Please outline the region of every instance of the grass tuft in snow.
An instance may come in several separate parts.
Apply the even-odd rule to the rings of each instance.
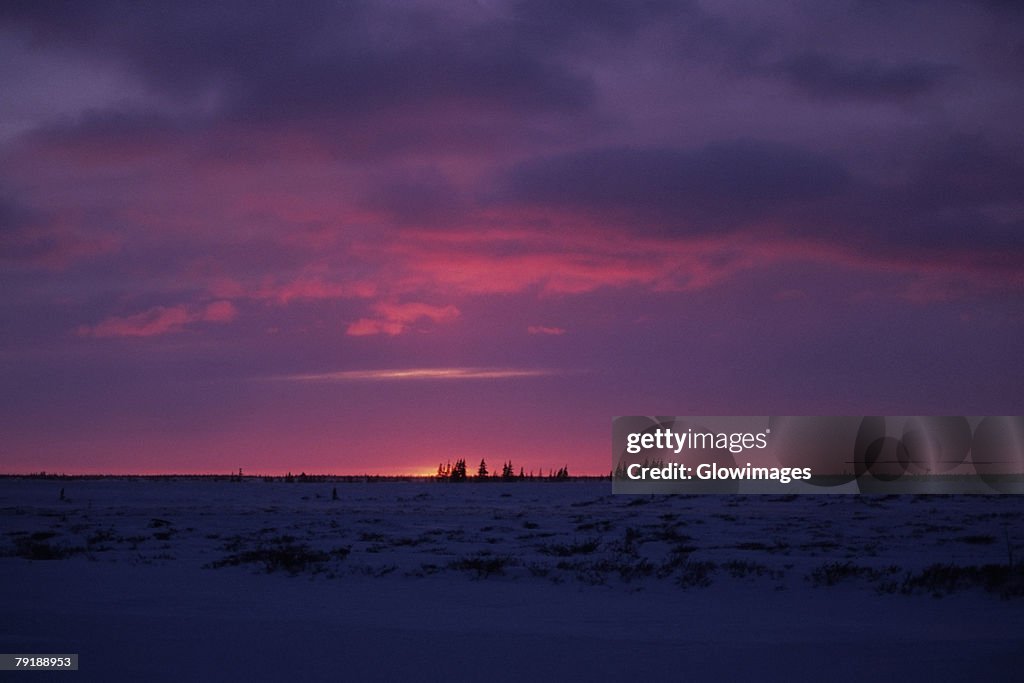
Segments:
[[[887,578],[899,572],[899,567],[893,566],[881,570],[865,566],[856,565],[851,562],[830,562],[821,565],[812,570],[807,577],[815,587],[828,586],[834,586],[839,583],[853,580],[857,581],[878,582]]]
[[[505,574],[505,569],[514,563],[510,556],[499,556],[480,553],[479,554],[453,561],[449,564],[450,568],[474,574],[476,578],[487,578],[493,576]]]
[[[600,546],[600,540],[595,538],[579,541],[574,540],[569,543],[555,543],[538,545],[537,549],[541,554],[558,557],[566,557],[574,555],[589,554],[594,553]]]
[[[1024,597],[1024,566],[1011,566],[1004,564],[993,564],[965,566],[934,564],[915,574],[908,574],[898,589],[903,594],[924,593],[939,597],[966,590],[981,588],[988,592],[997,594],[1004,599]]]
[[[14,546],[6,555],[24,559],[45,561],[66,559],[75,555],[85,552],[85,547],[64,545],[49,542],[56,534],[52,532],[40,532],[29,534],[16,534],[12,539]]]
[[[293,575],[306,571],[318,572],[323,570],[323,565],[332,558],[343,559],[349,555],[350,547],[340,547],[327,552],[315,549],[306,544],[297,542],[289,536],[282,536],[262,544],[256,548],[234,553],[207,566],[214,568],[254,564],[261,565],[267,573],[285,571]]]

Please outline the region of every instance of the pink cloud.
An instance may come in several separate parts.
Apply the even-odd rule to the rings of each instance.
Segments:
[[[381,286],[403,294],[422,293],[453,297],[519,293],[533,291],[540,295],[580,295],[604,289],[642,288],[652,291],[694,291],[712,288],[743,273],[788,263],[821,264],[835,268],[903,276],[912,283],[904,298],[920,302],[942,298],[1024,288],[1024,282],[1014,265],[980,257],[975,262],[964,255],[953,261],[943,252],[923,253],[911,260],[898,253],[882,258],[843,245],[798,238],[784,238],[784,226],[762,226],[747,232],[679,237],[629,235],[569,216],[565,225],[572,228],[558,231],[510,228],[422,233],[406,232],[402,240],[381,247],[392,268]],[[507,217],[510,224],[516,223],[514,215]]]
[[[80,336],[100,338],[123,337],[150,337],[182,331],[187,325],[197,322],[209,322],[224,323],[229,322],[237,316],[237,310],[230,301],[215,301],[203,307],[192,307],[182,304],[170,307],[158,306],[136,314],[121,317],[112,316],[92,326],[84,325],[80,326],[77,331]]]
[[[93,326],[82,325],[77,329],[80,336],[104,337],[147,337],[180,331],[183,327],[194,319],[184,304],[171,307],[158,306],[137,314],[123,317],[112,316]]]
[[[416,302],[401,303],[381,302],[373,306],[376,316],[357,320],[347,327],[347,334],[351,336],[363,336],[381,334],[393,336],[409,330],[415,323],[426,322],[438,323],[452,321],[460,315],[460,311],[453,305],[439,306]]]
[[[542,294],[567,295],[588,293],[604,288],[642,287],[658,291],[699,290],[714,285],[737,272],[783,260],[798,260],[811,254],[793,244],[783,249],[742,236],[693,238],[689,240],[627,236],[595,228],[553,236],[550,232],[520,231],[479,231],[474,234],[451,234],[411,235],[400,243],[385,247],[400,267],[392,285],[403,291],[434,291],[451,295],[476,295],[517,293],[533,289]]]
[[[377,319],[364,318],[351,323],[346,330],[346,334],[353,336],[368,336],[380,334],[385,334],[391,336],[400,334],[407,328],[403,324],[390,321]]]
[[[213,302],[207,305],[202,315],[202,320],[210,322],[229,322],[235,319],[238,313],[237,308],[229,301],[222,300]]]
[[[368,298],[374,296],[376,292],[376,286],[371,282],[361,281],[345,282],[331,281],[321,277],[302,277],[291,281],[283,282],[264,281],[254,294],[254,298],[273,301],[280,304],[287,304],[296,300],[313,300],[347,298]]]

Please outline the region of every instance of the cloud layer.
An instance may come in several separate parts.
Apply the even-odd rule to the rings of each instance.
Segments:
[[[889,387],[906,415],[931,381],[910,372],[907,358],[936,339],[947,339],[945,366],[995,393],[963,400],[1015,413],[1011,346],[1024,324],[1024,135],[1017,119],[1024,106],[1024,14],[1009,3],[765,3],[520,1],[428,2],[231,3],[6,2],[0,10],[0,272],[3,363],[10,385],[25,388],[6,408],[5,424],[24,424],[23,412],[67,387],[45,377],[74,377],[81,397],[114,392],[142,434],[198,423],[196,396],[167,390],[167,383],[243,382],[220,398],[207,453],[234,452],[247,442],[247,417],[258,413],[287,433],[318,409],[305,400],[246,393],[246,377],[355,376],[349,368],[547,368],[550,393],[509,397],[519,418],[542,421],[572,400],[590,403],[591,415],[683,413],[673,378],[699,367],[693,382],[711,390],[720,374],[744,379],[721,390],[726,411],[771,397],[819,406],[828,392],[808,378],[775,392],[746,359],[769,356],[793,378],[844,375],[834,357],[855,357],[865,385],[846,389],[858,412],[870,412],[876,387]],[[427,402],[449,433],[470,428],[461,416],[499,400],[461,393]],[[422,406],[423,397],[395,388],[393,416]],[[24,427],[19,453],[59,452]],[[959,415],[973,410],[931,387],[929,396]],[[348,401],[317,386],[305,389],[326,407]],[[156,407],[136,398],[150,389],[180,402]],[[65,405],[67,440],[88,430]],[[267,460],[284,448],[280,437],[266,437]],[[583,463],[597,439],[568,449]],[[133,375],[118,372],[130,360],[146,367]]]

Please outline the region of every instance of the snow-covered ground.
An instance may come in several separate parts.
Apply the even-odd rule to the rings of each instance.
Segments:
[[[131,680],[614,680],[638,676],[677,680],[1020,680],[1024,667],[1024,505],[1020,496],[613,496],[608,481],[510,484],[374,483],[349,484],[129,479],[75,480],[0,479],[0,653],[80,653],[80,671],[31,674],[34,679]]]

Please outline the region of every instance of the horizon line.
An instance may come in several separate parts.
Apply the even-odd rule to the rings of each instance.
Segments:
[[[81,472],[77,473],[61,472],[36,471],[32,472],[0,472],[0,478],[36,478],[40,479],[81,478],[163,478],[180,477],[187,478],[212,477],[238,479],[293,478],[404,478],[445,480],[435,474],[411,473],[372,473],[366,472],[342,474],[336,473],[311,473],[303,472],[297,473],[289,472],[277,474],[259,473],[245,473],[241,474],[228,472],[124,472],[120,473],[108,472]],[[608,478],[612,475],[610,470],[605,473],[597,474],[591,473],[569,474],[569,478]],[[482,478],[472,474],[462,481],[487,480],[503,481],[501,476],[489,475]],[[539,473],[537,474],[524,474],[523,479],[548,479],[551,474]],[[520,480],[519,474],[512,476],[513,480]],[[552,468],[550,472],[558,472]]]
[[[466,366],[456,367],[396,368],[369,370],[354,370],[319,373],[293,374],[270,377],[269,380],[298,382],[363,381],[386,380],[394,381],[403,380],[444,380],[467,379],[503,379],[565,375],[567,371],[554,369]]]

